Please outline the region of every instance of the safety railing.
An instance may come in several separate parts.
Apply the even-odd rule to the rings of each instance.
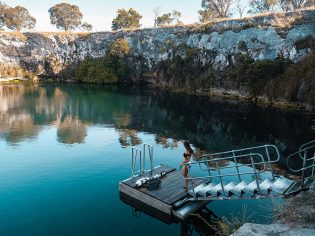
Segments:
[[[258,192],[261,193],[259,185],[259,174],[265,172],[266,168],[266,162],[262,154],[258,153],[247,153],[249,154],[234,155],[216,158],[211,155],[211,159],[193,162],[183,163],[181,164],[181,168],[184,166],[189,166],[205,164],[208,166],[207,170],[210,174],[207,176],[196,176],[192,177],[189,167],[188,169],[188,174],[185,180],[190,182],[192,187],[193,195],[196,196],[194,189],[193,180],[198,179],[207,179],[211,180],[214,178],[219,178],[223,195],[225,196],[224,184],[223,179],[225,177],[232,176],[253,175],[255,178],[256,183]],[[229,169],[234,167],[237,171],[235,173],[221,174],[221,170],[225,169]],[[235,165],[229,166],[220,167],[219,162],[223,161],[229,161]],[[240,167],[250,167],[253,169],[250,171],[240,171]],[[239,163],[242,159],[249,160],[249,163]],[[211,171],[217,171],[218,174],[211,174]],[[210,167],[213,166],[213,162],[215,167]],[[225,152],[226,154],[231,152]],[[241,179],[238,180],[241,182]]]
[[[315,175],[315,140],[314,140],[300,146],[299,150],[289,155],[287,159],[287,165],[290,171],[294,172],[295,173],[301,173],[301,184],[300,188],[303,189],[304,185],[304,181],[307,177]],[[293,160],[296,165],[296,160],[297,158],[301,160],[302,162],[302,167],[298,167],[296,168],[292,167]],[[307,172],[305,172],[309,170],[311,170],[309,176],[307,176]]]
[[[132,170],[131,177],[138,176],[140,176],[148,171],[149,171],[150,171],[150,175],[152,175],[153,167],[153,146],[149,144],[143,144],[143,150],[138,149],[140,148],[132,147]],[[150,169],[148,170],[146,168],[146,162],[147,156],[148,156],[150,164]],[[136,166],[137,159],[139,159],[139,170],[137,171],[135,170]]]
[[[196,161],[199,165],[200,169],[205,170],[203,171],[211,171],[211,169],[209,170],[209,166],[204,167],[203,165],[205,162],[201,160],[206,160],[210,159],[217,158],[221,160],[228,156],[229,160],[231,156],[232,157],[232,161],[236,164],[232,167],[236,169],[237,175],[240,182],[241,182],[241,175],[238,164],[236,163],[240,160],[237,160],[236,156],[248,155],[251,153],[255,153],[260,154],[264,158],[263,159],[262,163],[256,163],[259,164],[265,164],[268,166],[272,176],[272,179],[275,179],[275,175],[272,164],[279,161],[280,157],[280,154],[278,148],[274,145],[261,145],[263,146],[258,146],[240,149],[228,151],[209,154],[203,155],[198,158],[198,159],[202,161]],[[251,159],[247,159],[248,162]]]

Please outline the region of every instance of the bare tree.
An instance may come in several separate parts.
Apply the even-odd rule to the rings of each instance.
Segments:
[[[236,0],[236,3],[235,8],[237,12],[239,15],[239,17],[243,17],[243,15],[247,6],[247,2],[246,2],[243,0]]]
[[[162,11],[162,8],[159,6],[157,6],[153,8],[154,18],[154,28],[158,27],[157,26],[157,20],[160,15]]]
[[[248,12],[248,13],[252,14],[256,14],[266,12],[271,12],[275,11],[276,6],[279,5],[281,0],[250,0],[249,6],[250,8]]]
[[[280,5],[283,11],[294,11],[307,7],[314,6],[314,0],[280,0]]]

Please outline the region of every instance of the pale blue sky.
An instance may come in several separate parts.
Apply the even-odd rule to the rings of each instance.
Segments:
[[[137,10],[143,17],[141,20],[142,27],[153,27],[153,18],[154,18],[152,10],[154,6],[161,6],[163,12],[168,12],[174,10],[182,11],[182,21],[185,23],[193,23],[198,21],[198,12],[201,8],[201,0],[69,0],[65,1],[49,0],[0,0],[13,7],[13,6],[20,5],[26,7],[37,20],[36,29],[38,31],[58,31],[50,22],[48,11],[49,8],[58,3],[65,2],[72,4],[78,5],[84,16],[83,20],[93,25],[93,31],[102,31],[111,30],[111,20],[115,17],[117,9],[122,8],[129,8],[131,7]]]

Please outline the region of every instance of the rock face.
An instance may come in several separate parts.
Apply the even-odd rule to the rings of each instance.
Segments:
[[[291,235],[293,236],[300,235],[307,236],[311,236],[315,235],[315,230],[314,226],[307,226],[289,227],[288,225],[282,224],[258,225],[260,224],[245,223],[239,230],[232,234],[234,236],[246,236],[267,235],[272,235],[287,236]]]
[[[242,226],[234,233],[231,235],[238,236],[263,235],[286,235],[297,235],[310,236],[315,235],[315,189],[313,188],[305,192],[302,192],[288,200],[283,207],[279,208],[281,210],[277,212],[277,222],[273,224],[266,225],[247,223]]]
[[[182,72],[176,77],[195,77],[197,72],[202,72],[202,80],[207,81],[198,85],[205,84],[208,88],[225,89],[231,89],[224,81],[224,71],[235,62],[235,57],[240,54],[245,54],[255,60],[275,59],[279,54],[295,62],[299,61],[311,52],[310,43],[303,43],[297,46],[297,43],[310,38],[315,38],[315,30],[314,26],[315,16],[315,10],[306,10],[298,13],[282,14],[236,20],[223,21],[216,24],[209,25],[137,30],[137,31],[94,33],[90,34],[40,33],[0,33],[0,78],[23,77],[32,78],[58,77],[71,76],[70,70],[79,62],[88,57],[99,57],[104,56],[110,44],[119,38],[127,39],[132,52],[128,59],[128,63],[131,69],[128,80],[136,83],[147,82],[168,86],[172,86],[184,78],[167,79],[172,70],[166,71],[165,67],[170,68],[172,65]],[[191,59],[183,70],[172,62],[179,59],[184,60]],[[183,81],[182,86],[189,86],[196,83]]]

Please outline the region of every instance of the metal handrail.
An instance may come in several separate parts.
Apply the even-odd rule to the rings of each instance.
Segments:
[[[301,145],[299,149],[300,150],[306,149],[305,148],[309,145],[313,145],[311,146],[315,145],[315,140],[311,140],[313,141],[310,141],[306,143]]]
[[[134,177],[135,171],[135,165],[138,155],[139,152],[140,156],[139,154],[140,159],[140,173],[141,175],[142,165],[141,167],[142,161],[142,151],[138,148],[132,147],[132,170],[131,177]]]
[[[314,167],[315,167],[315,163],[309,166],[300,168],[301,169],[295,169],[291,168],[290,163],[291,158],[297,155],[301,158],[303,162],[314,160],[315,160],[315,154],[314,152],[314,156],[310,158],[309,159],[305,153],[309,150],[315,148],[315,144],[313,145],[308,147],[301,150],[300,148],[299,151],[295,152],[291,154],[287,157],[287,165],[290,171],[295,172],[299,172],[305,170],[303,169],[308,169]],[[306,155],[302,156],[300,155],[303,153]]]
[[[185,176],[185,181],[189,181],[191,184],[192,188],[193,196],[196,197],[196,194],[194,188],[193,180],[196,179],[218,178],[220,179],[221,189],[223,193],[224,196],[226,196],[224,186],[223,179],[221,178],[225,177],[232,176],[251,175],[255,174],[255,179],[257,187],[259,194],[261,194],[261,192],[259,184],[259,174],[263,173],[266,169],[266,163],[263,156],[259,153],[251,153],[247,154],[239,155],[234,155],[229,157],[221,158],[215,158],[210,160],[204,161],[202,162],[215,162],[217,167],[216,170],[217,170],[219,174],[217,175],[201,176],[191,177],[190,170],[190,168],[188,168],[188,174],[186,178]],[[240,172],[238,168],[237,169],[237,173],[225,174],[221,174],[221,169],[228,168],[226,167],[223,168],[219,167],[218,162],[223,160],[227,160],[231,159],[236,160],[243,157],[249,157],[251,161],[251,163],[250,164],[254,171]],[[198,162],[190,162],[186,163],[181,163],[180,168],[190,165],[199,164]],[[263,164],[263,169],[257,171],[255,167],[258,164]],[[259,157],[261,160],[261,162],[256,162],[254,161],[254,157]],[[237,164],[236,164],[235,164],[234,168],[241,166]],[[240,165],[243,166],[249,166],[245,164],[246,165]]]
[[[280,159],[280,153],[278,149],[275,145],[273,145],[267,144],[269,145],[264,145],[246,148],[235,150],[228,151],[209,154],[206,154],[199,157],[199,159],[204,159],[209,158],[218,157],[222,160],[224,159],[226,155],[231,155],[235,156],[244,155],[244,152],[249,155],[252,151],[254,153],[258,153],[262,154],[264,158],[262,162],[256,164],[262,164],[266,163],[269,165],[273,180],[274,178],[275,180],[275,175],[273,171],[272,163],[278,162]],[[205,171],[209,171],[208,167],[205,169],[202,167],[203,161],[197,161],[199,164],[200,169]],[[271,153],[274,152],[276,158],[272,158]],[[237,165],[232,167],[233,168],[235,167],[239,173],[238,166]],[[239,181],[241,181],[241,177],[239,174],[238,177]],[[236,164],[236,160],[234,157],[234,161]]]
[[[150,175],[152,175],[153,167],[153,146],[149,144],[145,143],[143,145],[143,168],[145,172],[145,166],[146,152],[146,148],[148,151],[148,153],[150,161]]]
[[[315,140],[314,140],[300,146],[299,150],[296,152],[289,155],[287,159],[287,165],[290,171],[297,173],[297,172],[301,172],[300,188],[303,189],[305,183],[304,182],[306,177],[305,176],[306,169],[307,170],[312,168],[311,175],[314,176],[315,172]],[[298,169],[295,169],[290,166],[290,162],[293,156],[294,157],[297,156],[303,161],[302,168]],[[312,152],[311,157],[308,157],[308,152],[313,149],[313,154]],[[312,161],[312,164],[306,166],[306,164],[310,161]]]
[[[240,167],[245,166],[251,166],[261,164],[263,165],[263,169],[261,170],[250,172],[241,172],[230,174],[223,174],[215,175],[203,176],[191,177],[187,177],[184,179],[190,180],[194,179],[213,178],[223,177],[232,176],[243,175],[256,174],[265,172],[266,168],[266,163],[262,155],[258,153],[249,153],[251,154],[247,154],[236,156],[227,157],[222,159],[223,158],[216,158],[209,160],[203,162],[215,162],[217,163],[219,161],[237,158],[246,157],[253,157],[257,156],[258,157],[263,161],[259,162],[255,162],[251,161],[251,163],[247,164],[238,165],[226,167],[221,167],[217,166],[217,168],[210,168],[210,170],[219,170],[223,169]],[[187,166],[191,165],[198,164],[198,162],[188,162],[186,163],[182,163],[180,166],[180,168],[187,165]]]
[[[140,176],[146,172],[147,172],[146,167],[146,162],[145,164],[146,156],[146,149],[147,151],[149,156],[150,162],[150,167],[149,172],[150,170],[150,175],[152,175],[153,167],[153,146],[149,144],[143,144],[143,156],[142,154],[142,150],[138,149],[140,148],[132,147],[132,170],[131,177],[134,177],[137,172],[139,177]],[[139,170],[137,171],[135,171],[135,164],[137,160],[138,156],[140,160],[139,164],[140,162]]]

